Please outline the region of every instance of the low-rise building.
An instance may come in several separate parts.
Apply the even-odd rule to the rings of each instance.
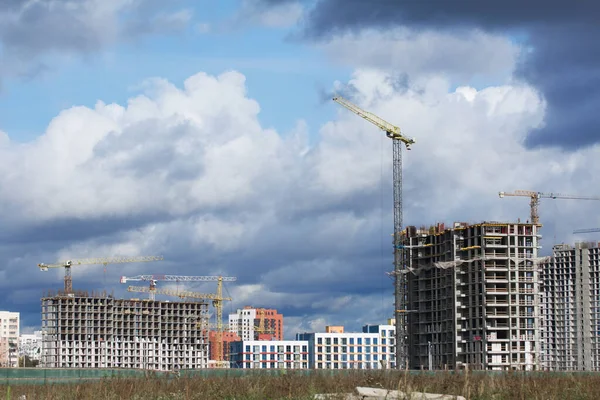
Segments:
[[[302,340],[287,340],[257,341],[239,341],[230,343],[230,354],[231,368],[262,369],[305,369],[309,368],[309,342]]]
[[[378,369],[395,367],[394,350],[394,345],[393,341],[395,329],[394,325],[367,325],[363,327],[363,332],[344,332],[343,327],[326,327],[326,333],[298,333],[295,339],[309,342],[309,368],[314,369]]]
[[[26,356],[31,360],[41,360],[41,351],[43,338],[42,337],[42,331],[36,331],[32,334],[24,334],[20,335],[19,340],[19,356],[23,357]]]

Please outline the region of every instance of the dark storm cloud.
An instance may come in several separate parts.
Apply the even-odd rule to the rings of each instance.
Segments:
[[[335,34],[366,28],[389,28],[404,26],[419,29],[428,29],[454,31],[476,28],[491,32],[513,35],[524,39],[525,45],[533,50],[524,52],[516,73],[518,77],[532,84],[542,92],[547,102],[546,124],[542,129],[531,131],[525,145],[529,147],[558,146],[567,149],[574,149],[600,142],[600,115],[597,111],[600,106],[600,49],[597,41],[600,36],[600,2],[588,0],[571,1],[484,1],[470,0],[448,1],[406,1],[378,0],[368,1],[320,0],[308,13],[303,25],[303,33],[306,38],[317,40],[330,37]],[[269,0],[261,3],[272,5],[284,3],[288,1]]]

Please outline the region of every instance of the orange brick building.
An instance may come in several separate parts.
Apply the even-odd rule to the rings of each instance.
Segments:
[[[278,313],[276,309],[260,309],[256,309],[256,316],[254,322],[256,328],[260,326],[261,312],[263,312],[264,326],[265,330],[264,332],[260,332],[255,328],[255,340],[283,340],[283,315]]]
[[[223,360],[229,360],[230,344],[231,342],[240,341],[240,337],[236,333],[232,332],[222,332],[223,344]],[[209,331],[209,349],[210,353],[209,356],[209,360],[216,360],[216,331]]]

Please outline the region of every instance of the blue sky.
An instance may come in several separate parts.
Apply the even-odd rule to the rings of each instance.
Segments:
[[[35,78],[9,78],[5,80],[0,102],[0,127],[15,141],[28,141],[41,134],[51,119],[64,109],[76,105],[92,107],[99,100],[124,104],[128,98],[140,92],[140,85],[147,78],[160,77],[179,85],[188,77],[199,71],[217,75],[231,69],[241,72],[247,77],[248,95],[261,104],[260,120],[263,125],[285,132],[294,128],[297,119],[303,118],[313,132],[336,112],[333,104],[321,104],[319,90],[329,90],[335,80],[347,81],[352,70],[328,63],[312,46],[290,38],[293,27],[269,27],[253,24],[236,28],[229,26],[228,21],[234,18],[239,2],[233,1],[219,2],[219,7],[208,1],[196,6],[191,2],[176,2],[179,8],[193,10],[192,19],[185,31],[175,35],[152,35],[130,42],[120,43],[100,53],[81,57],[70,57],[66,60],[56,56],[50,58],[47,69]],[[198,24],[209,24],[211,31],[201,33]]]

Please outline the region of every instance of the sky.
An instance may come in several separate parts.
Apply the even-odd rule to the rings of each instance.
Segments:
[[[394,124],[416,140],[410,152],[404,152],[404,224],[420,226],[438,223],[527,220],[529,216],[528,198],[499,198],[498,192],[520,189],[588,196],[599,195],[600,55],[596,50],[600,6],[592,2],[530,2],[404,1],[343,2],[339,0],[172,1],[146,0],[8,0],[0,4],[0,310],[20,311],[24,333],[40,328],[40,298],[49,290],[62,289],[64,270],[40,271],[36,264],[91,257],[163,255],[161,262],[73,267],[73,288],[135,298],[118,279],[123,275],[152,274],[237,276],[224,287],[233,300],[225,304],[225,314],[247,305],[277,309],[285,315],[285,337],[335,324],[357,331],[364,324],[383,323],[393,316],[393,282],[385,273],[392,270],[392,195],[391,144],[383,132],[330,100],[335,92]],[[572,235],[574,229],[600,227],[597,201],[541,199],[542,255],[550,254],[553,243],[598,240],[597,234]],[[216,290],[213,282],[184,288],[210,293]],[[185,287],[158,282],[163,289]]]

